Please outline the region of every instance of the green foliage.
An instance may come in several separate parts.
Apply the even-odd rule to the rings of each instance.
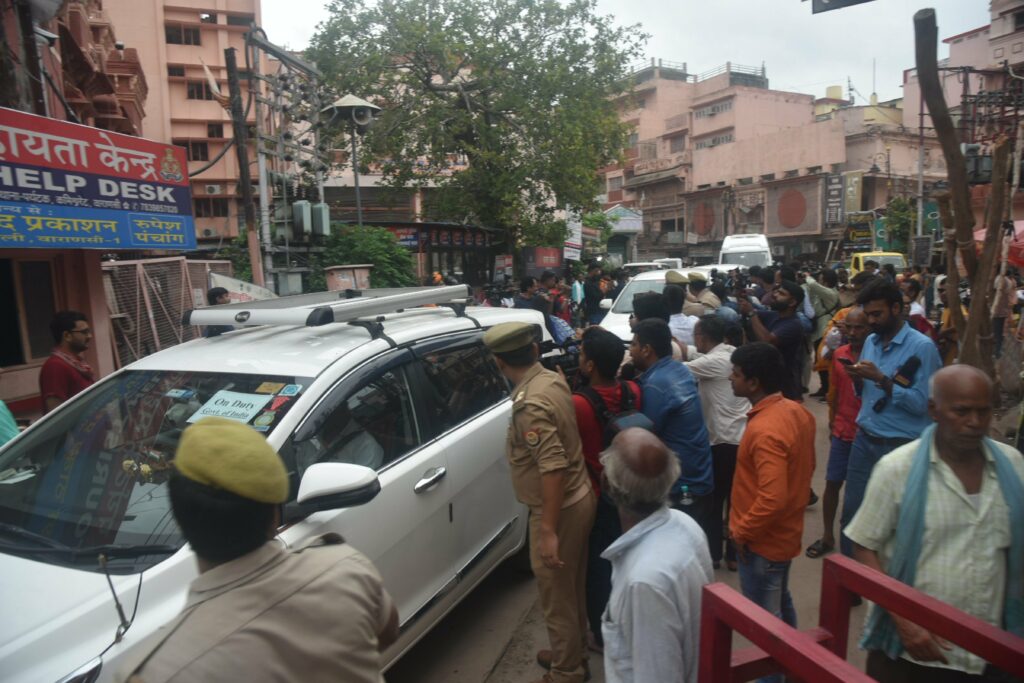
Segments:
[[[629,130],[620,120],[615,98],[628,93],[627,65],[638,57],[645,37],[637,27],[615,27],[612,17],[596,15],[596,0],[382,0],[370,5],[361,0],[331,0],[330,18],[319,26],[306,55],[325,73],[328,85],[339,94],[351,92],[384,108],[365,136],[361,161],[379,164],[390,187],[432,187],[424,208],[427,218],[472,222],[506,230],[509,246],[561,245],[565,237],[565,223],[556,219],[556,209],[591,210],[600,189],[596,169],[618,160]]]
[[[886,212],[886,223],[891,250],[905,253],[909,251],[910,236],[915,233],[917,213],[914,202],[903,197],[896,197],[889,202]]]
[[[308,291],[325,291],[326,285],[323,267],[335,265],[360,264],[374,264],[371,273],[371,287],[394,287],[411,286],[415,284],[414,263],[410,252],[399,244],[393,234],[385,228],[352,226],[343,224],[333,224],[331,236],[325,241],[325,250],[315,258],[311,257]]]
[[[248,244],[245,232],[231,242],[224,245],[214,254],[213,258],[218,259],[227,259],[231,261],[233,268],[233,277],[248,282],[253,282],[251,262],[248,251]]]
[[[605,213],[601,211],[594,211],[584,215],[581,220],[583,226],[588,228],[600,230],[599,241],[601,253],[603,253],[608,242],[611,238],[615,223],[619,222],[617,218],[613,219]]]

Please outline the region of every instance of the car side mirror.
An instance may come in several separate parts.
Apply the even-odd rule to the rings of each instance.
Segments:
[[[602,310],[610,310],[613,304],[613,300],[609,298],[605,298],[600,301],[599,305]]]
[[[303,475],[295,503],[286,509],[286,518],[301,518],[313,512],[360,506],[370,501],[380,492],[381,488],[376,472],[371,468],[348,463],[317,463],[310,466]]]

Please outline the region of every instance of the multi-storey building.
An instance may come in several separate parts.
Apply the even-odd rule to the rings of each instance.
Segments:
[[[150,132],[144,125],[148,91],[147,80],[140,65],[138,44],[130,31],[112,21],[101,0],[68,0],[53,7],[49,14],[33,13],[28,3],[4,3],[0,11],[0,106],[134,136]],[[20,417],[39,413],[38,378],[40,368],[51,351],[50,321],[56,311],[71,309],[83,312],[89,318],[95,337],[85,358],[100,376],[115,370],[110,317],[101,262],[104,252],[96,249],[68,248],[19,248],[17,241],[0,244],[0,304],[6,327],[0,338],[0,398]],[[14,132],[7,132],[0,147],[0,161],[8,160]]]
[[[917,136],[904,128],[899,101],[854,106],[835,86],[823,97],[770,89],[764,67],[753,68],[730,64],[694,77],[684,66],[653,62],[633,72],[636,85],[632,98],[622,98],[622,120],[634,125],[635,133],[622,165],[600,169],[606,183],[605,208],[620,204],[643,212],[643,230],[638,236],[616,235],[608,248],[627,259],[671,256],[702,262],[714,261],[722,238],[733,233],[762,233],[770,236],[777,257],[787,259],[802,255],[818,259],[836,254],[848,239],[847,215],[883,210],[891,198],[914,194],[912,180],[917,174]],[[929,184],[945,176],[934,138],[928,137],[926,158],[935,162],[924,170]]]
[[[243,100],[248,100],[246,71],[256,67],[246,61],[245,34],[253,23],[260,23],[260,0],[105,0],[104,7],[123,33],[130,36],[150,85],[150,93],[147,105],[146,134],[153,139],[186,147],[193,177],[192,190],[197,239],[213,248],[223,240],[237,236],[243,212],[238,185],[239,173],[236,155],[231,150],[199,175],[193,172],[211,163],[233,137],[229,115],[215,98],[203,70],[204,62],[212,73],[222,93],[227,94],[227,77],[224,53],[225,48],[236,48]],[[254,115],[250,109],[249,120],[255,124]]]

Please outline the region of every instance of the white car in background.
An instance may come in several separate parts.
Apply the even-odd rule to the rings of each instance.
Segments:
[[[297,310],[264,310],[253,304],[224,306],[237,322],[280,321],[189,342],[151,355],[107,377],[52,412],[0,449],[0,571],[4,617],[0,626],[0,670],[4,681],[83,683],[111,680],[129,654],[181,611],[197,566],[173,519],[166,489],[167,468],[183,429],[200,414],[231,414],[262,432],[284,460],[292,480],[292,494],[277,541],[289,548],[326,532],[337,532],[373,560],[398,608],[402,635],[382,656],[385,667],[393,663],[495,567],[524,546],[528,512],[514,497],[504,448],[510,411],[509,386],[481,342],[485,328],[514,319],[544,325],[536,311],[493,308],[414,308],[341,322],[314,322],[318,327],[285,323]],[[324,307],[308,306],[297,312],[313,321]],[[101,552],[109,558],[105,571],[97,559]],[[456,291],[466,296],[465,286],[435,289]]]
[[[637,274],[630,280],[615,300],[605,299],[601,301],[601,306],[606,312],[600,326],[618,335],[627,345],[633,339],[629,320],[633,312],[633,299],[635,295],[648,292],[662,293],[666,283],[665,277],[670,270],[653,270]],[[682,273],[700,272],[710,279],[712,269],[724,274],[738,266],[734,264],[715,264],[711,265],[694,266],[672,269]]]

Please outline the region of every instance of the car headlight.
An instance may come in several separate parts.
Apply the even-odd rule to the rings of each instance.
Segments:
[[[102,666],[102,660],[99,656],[74,671],[58,680],[56,683],[93,683],[98,679]]]

